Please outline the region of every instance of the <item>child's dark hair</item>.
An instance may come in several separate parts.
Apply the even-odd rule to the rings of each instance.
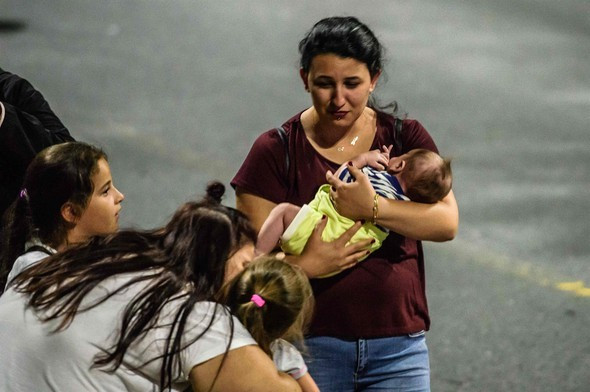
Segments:
[[[312,291],[307,277],[301,269],[286,262],[273,257],[265,257],[251,263],[228,284],[226,288],[223,301],[244,325],[263,350],[270,355],[270,345],[274,340],[281,338],[297,343],[302,343],[304,330],[310,320],[314,302]]]
[[[442,158],[437,154],[429,150],[423,149],[416,149],[409,152],[405,167],[401,174],[402,179],[406,185],[406,195],[413,201],[424,203],[435,203],[441,200],[450,192],[452,185],[452,179],[451,160],[447,158]]]
[[[181,351],[204,335],[211,325],[218,312],[224,313],[223,305],[215,305],[211,321],[203,320],[205,330],[189,342],[185,341],[185,325],[197,302],[216,300],[223,286],[227,259],[244,244],[256,241],[256,233],[243,213],[235,209],[219,204],[225,188],[222,183],[212,182],[207,186],[207,195],[200,201],[186,203],[179,207],[166,226],[148,231],[124,230],[105,236],[94,236],[86,243],[76,245],[42,260],[26,269],[14,279],[14,290],[28,296],[27,304],[42,315],[41,321],[57,321],[55,331],[66,329],[79,312],[89,312],[105,300],[95,301],[86,306],[81,305],[86,295],[108,278],[123,274],[134,273],[132,279],[107,295],[106,299],[136,283],[148,282],[147,286],[130,301],[121,316],[120,328],[111,347],[95,358],[93,366],[111,373],[122,364],[128,348],[144,337],[148,331],[159,328],[160,314],[165,305],[175,302],[175,313],[169,334],[162,337],[159,357],[145,358],[146,362],[133,370],[140,371],[141,366],[161,358],[160,379],[160,390],[172,390],[171,385],[178,376]],[[217,376],[229,351],[233,334],[233,324],[230,320],[230,336]]]
[[[2,247],[0,255],[0,286],[2,286],[16,258],[25,251],[25,243],[35,234],[43,244],[56,248],[64,242],[68,231],[73,226],[62,217],[61,208],[67,202],[71,203],[76,214],[80,216],[85,209],[94,190],[92,176],[98,171],[98,160],[108,158],[100,148],[81,142],[68,142],[49,147],[41,151],[28,166],[20,194],[3,216]]]

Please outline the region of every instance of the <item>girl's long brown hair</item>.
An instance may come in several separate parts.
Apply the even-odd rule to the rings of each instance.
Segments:
[[[219,202],[225,188],[219,183],[213,183],[208,186],[207,196],[202,202],[187,202],[179,208],[166,226],[160,229],[149,231],[124,231],[104,237],[93,237],[88,244],[74,247],[45,259],[21,273],[14,280],[15,290],[28,295],[28,304],[42,315],[41,321],[60,320],[56,331],[66,329],[80,311],[88,311],[130,286],[142,282],[149,282],[146,288],[133,298],[125,309],[116,343],[103,354],[95,357],[95,366],[106,367],[108,371],[113,371],[121,365],[127,349],[147,331],[156,327],[160,310],[171,301],[181,300],[165,344],[165,351],[159,357],[146,359],[145,364],[161,358],[160,390],[169,389],[180,369],[179,352],[205,334],[215,318],[215,314],[202,334],[186,344],[181,344],[186,322],[197,302],[214,300],[223,284],[225,265],[232,252],[248,242],[255,242],[256,234],[245,216],[235,209],[223,206]],[[134,272],[142,272],[100,300],[80,309],[83,298],[101,282],[112,276]],[[226,353],[233,337],[233,325],[230,320],[231,334]]]
[[[71,225],[61,216],[61,209],[65,202],[71,202],[77,214],[81,215],[88,203],[93,191],[92,177],[98,170],[98,160],[108,158],[100,148],[81,142],[68,142],[49,147],[41,151],[28,166],[23,183],[21,193],[4,214],[0,236],[0,294],[4,288],[7,277],[17,257],[25,252],[25,244],[35,233],[43,244],[56,248],[64,242]]]

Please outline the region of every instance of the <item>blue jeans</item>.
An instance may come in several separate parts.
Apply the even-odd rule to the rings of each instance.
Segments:
[[[309,372],[322,392],[390,391],[419,392],[430,392],[430,374],[428,352],[424,332],[415,334],[396,337],[348,341],[330,337],[313,337],[306,339],[309,355],[308,366]]]

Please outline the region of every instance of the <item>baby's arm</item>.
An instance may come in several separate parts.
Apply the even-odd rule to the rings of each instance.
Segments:
[[[274,207],[260,229],[256,246],[256,255],[268,254],[275,249],[281,236],[300,210],[300,207],[289,203],[281,203]]]
[[[360,154],[352,159],[350,162],[357,168],[362,168],[368,166],[378,170],[385,170],[388,165],[390,153],[393,147],[392,145],[388,146],[382,146],[382,150],[373,150]],[[348,164],[348,162],[342,165],[336,172],[335,175],[339,178],[341,172],[345,169]]]

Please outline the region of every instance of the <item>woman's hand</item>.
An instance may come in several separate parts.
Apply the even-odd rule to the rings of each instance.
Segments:
[[[439,242],[452,240],[458,231],[459,216],[457,203],[452,190],[438,203],[429,204],[388,199],[382,197],[378,197],[378,214],[376,222],[381,226],[409,238]],[[366,175],[354,166],[348,166],[350,173],[355,177],[356,181],[351,183],[344,183],[328,171],[325,177],[332,187],[330,193],[334,206],[339,213],[354,220],[373,220],[373,206],[375,192]]]
[[[371,243],[371,240],[366,240],[360,241],[346,245],[354,235],[362,226],[361,222],[357,222],[337,239],[331,242],[326,242],[322,240],[321,235],[327,223],[327,218],[323,218],[315,228],[300,256],[287,256],[287,261],[293,264],[300,266],[308,276],[312,278],[342,271],[355,265],[361,257],[365,256]]]
[[[375,192],[367,176],[359,169],[353,165],[349,165],[348,169],[351,175],[355,178],[355,182],[347,183],[343,182],[330,171],[326,172],[326,180],[331,186],[330,197],[336,210],[342,215],[354,220],[371,220],[373,212],[373,201]]]
[[[346,245],[362,225],[359,221],[338,238],[330,243],[322,240],[321,236],[327,222],[327,217],[317,225],[309,239],[301,255],[297,256],[286,256],[286,260],[291,263],[300,266],[309,277],[316,277],[340,271],[355,265],[361,257],[365,255],[370,245],[370,239]],[[250,218],[254,226],[258,231],[275,204],[258,196],[239,191],[236,196],[238,208]]]

